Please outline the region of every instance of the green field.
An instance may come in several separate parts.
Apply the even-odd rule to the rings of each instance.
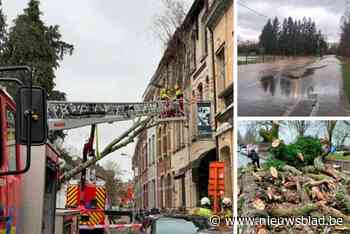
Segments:
[[[327,158],[327,159],[332,160],[350,160],[350,155],[343,155],[343,153],[342,152],[338,152],[338,153],[328,155]]]
[[[345,59],[344,58],[340,59],[342,60],[343,80],[344,90],[349,101],[350,99],[350,60],[349,58]]]
[[[266,55],[265,56],[259,55],[251,55],[247,56],[242,54],[239,54],[237,60],[238,58],[238,65],[255,64],[260,63],[264,63],[273,62],[279,60],[287,58],[282,56]]]

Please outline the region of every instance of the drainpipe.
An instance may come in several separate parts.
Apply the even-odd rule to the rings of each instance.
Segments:
[[[217,108],[217,97],[216,88],[215,69],[215,64],[214,60],[215,56],[214,45],[214,34],[211,28],[209,26],[208,28],[210,32],[211,49],[212,71],[213,82],[214,96],[214,119],[215,135],[216,153],[217,157],[216,158],[218,161],[219,157],[219,150],[218,137],[216,134],[217,127],[218,127],[216,118]]]

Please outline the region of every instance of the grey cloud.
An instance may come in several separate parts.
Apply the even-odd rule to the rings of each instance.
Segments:
[[[330,41],[337,41],[339,37],[339,27],[340,19],[344,11],[346,3],[345,1],[322,0],[273,0],[266,1],[258,0],[251,0],[247,1],[239,0],[237,1],[253,9],[269,18],[273,18],[277,16],[281,20],[285,17],[291,16],[295,18],[302,18],[303,16],[310,17],[315,20],[318,26]],[[247,38],[248,36],[243,30],[251,32],[255,30],[255,39],[257,40],[260,32],[267,20],[267,18],[251,11],[240,5],[238,5],[238,17],[239,33],[242,38]]]

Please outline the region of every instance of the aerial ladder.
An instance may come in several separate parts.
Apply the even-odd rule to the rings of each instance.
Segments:
[[[104,103],[82,102],[48,101],[47,105],[48,127],[50,131],[66,130],[88,126],[95,126],[99,124],[108,123],[112,123],[121,121],[134,120],[133,125],[103,149],[100,154],[91,160],[83,162],[80,166],[75,168],[61,176],[61,181],[67,181],[77,174],[81,172],[85,169],[93,165],[98,161],[109,154],[125,146],[133,141],[133,139],[145,129],[156,125],[163,122],[176,121],[183,121],[187,119],[185,113],[183,100],[175,100],[171,101],[163,101],[127,103]],[[91,131],[95,131],[93,127]]]
[[[105,210],[106,198],[106,191],[103,185],[98,184],[94,175],[95,181],[86,178],[87,170],[91,173],[90,167],[103,158],[116,150],[121,148],[132,142],[142,131],[159,123],[165,121],[181,121],[186,119],[183,107],[183,100],[176,100],[172,101],[163,101],[139,103],[82,103],[49,101],[47,106],[48,112],[48,128],[52,131],[73,129],[91,125],[90,136],[83,148],[83,152],[82,163],[59,177],[61,183],[68,182],[66,197],[66,208],[79,208],[81,213],[80,228],[80,233],[104,233],[105,227],[111,228],[115,227],[120,229],[120,225],[105,225],[105,215],[110,215],[115,211]],[[128,120],[134,120],[134,124],[126,131],[108,145],[100,152],[96,152],[93,147],[98,124],[107,123],[111,123]],[[78,184],[71,184],[70,179],[81,173],[79,186]],[[138,224],[130,224],[131,228]]]

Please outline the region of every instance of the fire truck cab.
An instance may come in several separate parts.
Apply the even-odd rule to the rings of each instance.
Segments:
[[[27,230],[32,230],[32,233],[53,233],[54,229],[54,214],[50,214],[55,211],[55,201],[58,167],[58,154],[51,146],[47,144],[31,148],[31,156],[36,159],[31,161],[31,167],[24,170],[29,159],[25,157],[26,153],[26,147],[16,144],[16,104],[4,88],[0,88],[0,125],[1,129],[0,152],[0,170],[7,175],[0,175],[0,233],[26,233]],[[13,172],[8,174],[5,172]]]
[[[0,152],[0,171],[11,171],[23,168],[23,162],[21,159],[21,147],[15,143],[15,116],[16,108],[13,100],[4,89],[0,89],[0,125],[1,129]],[[0,233],[10,233],[15,233],[19,226],[19,218],[21,199],[21,194],[23,179],[23,175],[19,174],[15,175],[0,176]]]

